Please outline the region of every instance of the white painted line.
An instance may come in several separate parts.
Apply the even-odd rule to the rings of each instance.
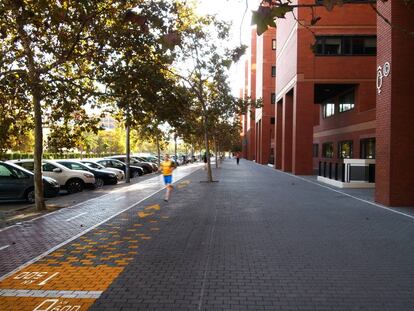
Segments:
[[[8,289],[3,289],[1,293],[0,292],[0,297],[29,297],[52,298],[73,298],[79,296],[83,298],[93,298],[97,299],[104,292],[100,291],[69,291],[61,290],[63,291],[49,290],[30,290]]]
[[[318,186],[343,195],[354,199],[371,205],[388,211],[394,213],[404,216],[405,216],[411,219],[414,219],[414,216],[409,214],[404,213],[387,207],[380,204],[363,199],[357,197],[346,193],[318,183],[299,176],[295,175],[272,168],[272,170],[278,173],[280,173],[299,179]]]
[[[118,201],[122,199],[126,198],[126,196],[122,196],[117,198],[113,201]]]
[[[20,224],[30,222],[32,222],[38,219],[44,218],[50,216],[68,209],[73,208],[86,203],[92,201],[103,198],[109,195],[119,192],[125,192],[142,182],[159,179],[158,178],[162,175],[156,175],[155,177],[149,178],[144,180],[128,186],[124,188],[119,188],[97,197],[89,199],[85,201],[80,202],[72,206],[67,207],[63,209],[60,209],[56,211],[34,218],[30,220],[21,222],[17,224],[12,225],[8,227],[2,228],[1,227],[0,232],[7,230],[11,228],[16,227]],[[195,165],[197,164],[193,165],[194,166],[200,166],[194,170],[194,171],[189,174],[191,174],[195,172],[201,168],[201,165]],[[190,169],[192,166],[187,166],[189,167],[185,167],[185,168]]]
[[[6,274],[0,277],[0,282],[22,269],[39,260],[56,250],[90,231],[96,228],[122,213],[132,208],[156,194],[161,191],[165,189],[165,186],[153,193],[120,211],[111,216],[104,220],[83,231],[69,239],[61,243],[46,251],[38,256],[23,264]],[[179,178],[178,177],[176,181],[172,182],[175,183],[184,178],[198,171],[202,166],[190,173]]]
[[[0,251],[5,249],[9,247],[11,245],[7,245],[0,247]]]
[[[86,212],[82,213],[81,213],[66,220],[66,221],[70,221],[79,217],[88,213]]]

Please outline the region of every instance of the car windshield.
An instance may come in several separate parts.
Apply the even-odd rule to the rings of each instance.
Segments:
[[[0,165],[0,177],[4,177],[8,178],[9,177],[26,178],[27,176],[23,171],[19,169],[12,166],[8,166],[1,164]]]
[[[82,164],[74,162],[57,162],[59,163],[70,169],[75,170],[88,170],[88,167]]]
[[[97,163],[91,162],[83,162],[86,166],[96,169],[101,169],[105,167]]]

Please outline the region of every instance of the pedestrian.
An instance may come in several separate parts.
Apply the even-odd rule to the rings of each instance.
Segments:
[[[238,151],[236,154],[236,161],[237,165],[239,165],[240,159],[240,154]]]
[[[173,188],[172,183],[172,173],[175,168],[175,166],[173,162],[170,158],[168,154],[165,154],[164,159],[164,160],[160,165],[160,169],[163,175],[164,181],[164,183],[166,187],[166,193],[164,199],[164,201],[168,202],[171,192]]]

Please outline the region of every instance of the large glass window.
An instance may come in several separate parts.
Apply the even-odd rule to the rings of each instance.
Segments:
[[[333,102],[327,102],[323,104],[323,118],[326,118],[334,115],[335,113],[335,103]]]
[[[355,95],[354,90],[351,91],[346,93],[340,96],[339,97],[338,102],[339,100],[339,112],[344,112],[353,109],[355,105]]]
[[[362,139],[360,142],[361,158],[364,159],[375,159],[376,138],[368,138],[366,139]]]
[[[327,142],[329,143],[324,143],[322,146],[322,157],[327,158],[332,158],[333,156],[333,143],[331,142]]]
[[[316,47],[315,51],[317,55],[359,55],[376,55],[376,36],[371,36],[365,35],[367,36],[318,36],[316,39]]]
[[[343,159],[348,158],[352,158],[353,156],[353,142],[351,141],[343,141],[338,143],[338,158],[342,158]]]

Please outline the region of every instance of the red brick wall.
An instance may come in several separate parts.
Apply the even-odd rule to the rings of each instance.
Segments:
[[[278,21],[277,42],[277,99],[283,98],[285,92],[294,87],[296,92],[293,101],[293,132],[291,148],[292,171],[296,174],[311,174],[313,165],[312,156],[313,128],[316,124],[315,132],[343,126],[343,122],[365,122],[375,119],[375,111],[370,113],[351,114],[350,116],[327,121],[319,119],[319,106],[314,104],[314,83],[358,84],[358,96],[361,104],[357,107],[362,111],[375,109],[374,91],[375,83],[375,57],[370,56],[362,57],[357,56],[347,57],[315,56],[311,48],[315,41],[314,35],[323,34],[376,34],[376,20],[374,11],[367,4],[363,5],[345,5],[329,13],[323,8],[316,9],[315,13],[322,18],[314,28],[310,26],[311,11],[306,8],[295,11],[295,15],[300,18],[301,25],[295,26],[296,22],[289,13],[287,19]],[[312,4],[315,0],[300,0],[293,3]],[[291,152],[286,150],[283,154],[283,158]],[[288,159],[282,159],[282,162],[289,163]],[[312,31],[302,25],[311,27]],[[288,148],[285,142],[283,148]]]
[[[283,137],[283,126],[282,128],[283,120],[283,100],[280,100],[280,101],[276,103],[275,116],[276,120],[275,125],[275,147],[274,151],[275,155],[275,163],[274,167],[277,169],[282,169],[282,159]]]
[[[414,206],[414,192],[412,184],[414,171],[414,163],[413,159],[414,149],[414,124],[413,119],[414,107],[412,98],[414,70],[413,54],[414,48],[414,39],[399,29],[405,29],[409,32],[414,32],[414,7],[407,8],[402,1],[390,1],[384,2],[378,1],[377,4],[379,12],[398,27],[392,28],[379,17],[377,18],[378,24],[378,50],[377,65],[382,67],[385,62],[391,62],[391,71],[389,76],[383,79],[383,85],[380,94],[377,94],[377,108],[376,112],[377,134],[376,187],[376,200],[383,204],[394,206]]]
[[[270,156],[271,135],[273,128],[270,123],[270,118],[275,116],[275,105],[271,103],[271,93],[275,93],[275,78],[271,76],[271,67],[276,64],[276,59],[275,50],[272,50],[272,40],[276,38],[276,29],[271,28],[257,38],[257,49],[256,94],[256,98],[262,98],[263,102],[263,107],[256,110],[256,129],[261,131],[255,135],[258,140],[256,143],[256,162],[263,164],[268,164]]]

